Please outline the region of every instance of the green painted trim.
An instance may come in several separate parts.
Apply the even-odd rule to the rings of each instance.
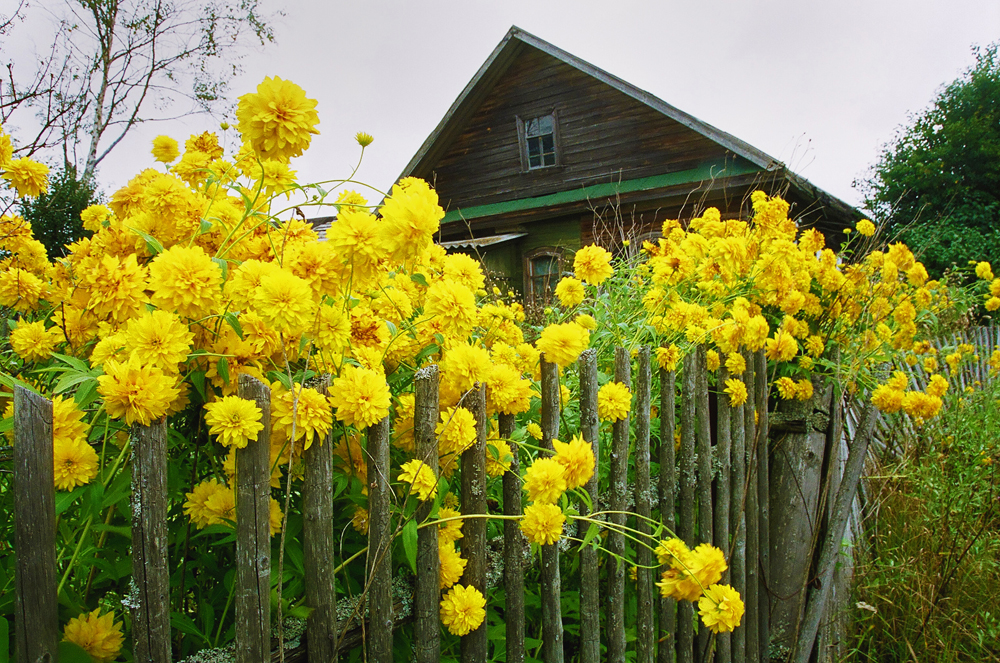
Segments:
[[[760,167],[740,159],[726,166],[712,163],[692,169],[614,183],[604,183],[532,198],[520,199],[448,211],[441,223],[473,219],[585,200],[589,198],[596,198],[703,181],[723,175],[736,176],[760,171]]]

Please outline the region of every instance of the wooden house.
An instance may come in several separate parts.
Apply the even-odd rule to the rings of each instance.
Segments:
[[[480,256],[491,275],[503,285],[523,293],[528,304],[544,304],[559,276],[571,267],[572,251],[593,241],[617,249],[657,235],[664,219],[690,219],[708,207],[718,207],[726,219],[738,216],[755,189],[786,196],[800,225],[819,227],[833,244],[842,229],[860,217],[852,207],[815,187],[760,150],[681,111],[646,92],[518,28],[510,29],[400,175],[417,176],[433,182],[446,212],[439,241],[451,251],[464,251]]]

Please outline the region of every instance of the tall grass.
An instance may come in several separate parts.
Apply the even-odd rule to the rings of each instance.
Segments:
[[[1000,381],[994,380],[969,392],[948,394],[943,416],[919,429],[918,439],[895,440],[903,452],[881,466],[869,482],[871,508],[866,522],[867,544],[855,572],[856,601],[850,660],[867,662],[1000,661],[1000,399]]]

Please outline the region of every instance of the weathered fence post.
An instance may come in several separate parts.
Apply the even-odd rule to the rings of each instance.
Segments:
[[[614,663],[624,663],[626,651],[625,625],[624,620],[626,572],[624,560],[626,549],[624,534],[618,529],[626,525],[627,491],[629,416],[613,423],[609,495],[611,515],[608,520],[619,527],[610,530],[608,537],[608,549],[614,558],[609,560],[609,598],[607,622],[608,636],[608,660]],[[615,347],[614,379],[627,387],[631,386],[631,370],[629,352],[621,347]]]
[[[53,407],[51,401],[21,386],[14,388],[14,461],[15,555],[15,642],[18,663],[34,663],[38,661],[55,660],[59,640],[58,629],[55,535],[56,531],[53,447]]]
[[[598,557],[597,552],[591,544],[581,549],[581,600],[580,619],[581,659],[582,663],[600,663],[600,601]],[[599,501],[598,471],[600,454],[599,431],[599,420],[597,406],[598,386],[596,349],[588,349],[582,353],[578,362],[580,378],[580,430],[584,439],[590,443],[595,457],[595,472],[585,487],[596,510]],[[591,513],[582,507],[584,513]]]
[[[676,531],[676,503],[677,485],[675,450],[675,386],[676,372],[661,369],[659,373],[660,387],[660,420],[659,461],[660,521],[671,533]],[[660,628],[658,658],[658,663],[673,663],[676,655],[675,633],[676,627],[676,600],[669,598],[660,598]]]
[[[714,512],[714,545],[726,553],[729,560],[730,540],[730,527],[731,509],[730,505],[731,441],[731,422],[733,410],[728,396],[725,392],[726,382],[729,378],[728,370],[724,364],[719,367],[716,409],[717,413],[717,440],[715,456],[718,470],[716,482],[716,502]],[[717,639],[717,663],[730,663],[732,659],[731,640],[731,633],[721,633]],[[728,573],[722,580],[728,580]]]
[[[318,436],[304,453],[305,466],[303,484],[303,555],[306,604],[312,611],[307,620],[307,650],[309,663],[329,663],[337,658],[337,629],[334,563],[333,495],[332,490],[333,448],[332,431],[322,438]],[[329,386],[329,376],[325,376],[317,389],[326,396]]]
[[[255,440],[249,440],[247,446],[236,450],[236,522],[237,584],[235,600],[236,606],[236,663],[257,663],[270,658],[270,529],[269,525],[270,503],[270,388],[250,375],[240,374],[238,388],[240,397],[254,401],[263,414],[260,423],[264,426]]]
[[[746,586],[745,605],[757,606],[759,601],[759,510],[757,468],[757,455],[762,444],[757,433],[755,401],[748,396],[755,393],[755,370],[753,354],[745,350],[744,355],[746,366],[744,375],[748,398],[744,412],[747,456],[746,465],[746,488],[745,507],[746,529]],[[744,620],[746,635],[746,660],[756,662],[761,660],[759,636],[759,618],[748,618]]]
[[[650,482],[650,422],[651,382],[650,347],[645,346],[638,348],[635,403],[636,432],[635,452],[636,472],[635,503],[638,531],[648,536],[652,533],[650,521],[654,497]],[[637,566],[637,626],[636,663],[653,663],[655,652],[655,624],[653,608],[653,589],[652,551],[646,545],[638,545],[636,554]]]
[[[439,583],[440,567],[437,526],[421,528],[418,532],[417,567],[415,594],[415,639],[417,663],[437,663],[440,658],[440,628],[439,605],[440,587]],[[438,477],[439,463],[439,452],[435,429],[439,416],[439,370],[437,365],[431,365],[417,371],[415,378],[414,425],[414,439],[416,458],[425,463]],[[425,522],[429,517],[433,503],[429,501],[418,506],[416,513],[417,522]]]
[[[730,500],[731,504],[730,519],[730,528],[732,535],[732,543],[729,549],[730,557],[730,585],[744,597],[745,606],[748,599],[746,591],[746,517],[745,508],[746,486],[746,449],[745,418],[746,402],[734,408],[731,419],[732,437],[731,459],[732,467]],[[744,617],[740,627],[734,630],[731,636],[733,661],[746,661],[746,630],[743,626],[749,617]]]
[[[546,663],[562,663],[564,659],[563,644],[564,640],[561,605],[561,581],[559,563],[559,542],[554,544],[541,546],[542,564],[543,656]],[[542,394],[541,424],[542,434],[542,446],[550,451],[554,451],[553,440],[558,438],[560,412],[561,408],[558,369],[556,364],[546,361],[543,354],[541,360]]]
[[[148,426],[133,425],[131,433],[131,441],[133,458],[132,475],[131,518],[133,578],[138,591],[132,606],[134,656],[136,661],[143,663],[167,663],[171,661],[167,515],[167,430],[165,418]]]
[[[467,515],[487,513],[486,493],[486,441],[489,425],[486,414],[485,384],[477,383],[466,397],[468,407],[474,415],[476,423],[476,442],[461,454],[461,467],[462,514]],[[462,578],[464,584],[474,586],[485,596],[487,591],[486,584],[486,546],[487,522],[485,518],[471,518],[463,522],[462,555],[468,560]],[[480,663],[486,660],[488,655],[487,619],[479,627],[461,638],[461,660],[465,663]]]
[[[697,479],[695,455],[696,424],[695,420],[696,408],[695,402],[696,382],[696,374],[699,369],[696,353],[688,353],[684,358],[682,380],[680,483],[680,512],[678,536],[688,544],[694,546],[695,490]],[[678,663],[692,663],[694,659],[694,648],[693,605],[686,601],[680,601],[678,605],[677,622],[677,641]]]
[[[526,541],[517,521],[504,520],[504,563],[505,617],[506,635],[505,639],[506,659],[507,663],[524,663],[525,655],[524,560],[524,554]],[[522,489],[519,465],[519,449],[513,446],[510,468],[503,476],[503,504],[504,516],[521,516],[523,512],[522,505]],[[500,437],[505,440],[509,440],[515,429],[515,415],[500,413],[498,425]]]
[[[755,381],[755,391],[753,396],[757,413],[757,437],[759,441],[757,470],[759,519],[758,536],[759,543],[760,575],[758,583],[758,609],[759,629],[758,638],[762,659],[768,660],[770,645],[770,501],[770,465],[769,420],[767,359],[763,348],[754,353]]]
[[[697,427],[696,431],[697,459],[698,529],[698,541],[702,543],[713,543],[713,508],[712,499],[713,457],[708,385],[707,350],[706,345],[699,345],[697,351],[698,369],[696,379],[696,413]],[[710,636],[709,630],[699,620],[696,661],[706,660]]]
[[[368,639],[368,660],[374,663],[390,663],[393,659],[393,633],[394,621],[391,591],[392,536],[390,515],[391,493],[389,474],[390,418],[387,416],[367,429],[369,512],[368,589],[367,601],[369,616],[367,635]]]

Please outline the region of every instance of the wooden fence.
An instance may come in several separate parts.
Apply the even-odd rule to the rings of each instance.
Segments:
[[[730,567],[722,579],[740,592],[747,608],[742,624],[734,633],[714,636],[698,622],[693,604],[661,598],[655,584],[660,574],[649,548],[629,547],[620,527],[610,527],[604,546],[615,555],[629,555],[636,563],[634,569],[595,548],[565,541],[541,548],[542,654],[545,661],[561,663],[569,653],[585,663],[623,661],[632,649],[637,663],[767,661],[774,596],[770,595],[771,484],[768,447],[768,379],[763,352],[745,354],[747,370],[741,375],[750,398],[734,408],[722,391],[729,376],[721,366],[717,388],[709,389],[705,348],[686,355],[681,372],[652,369],[650,348],[644,347],[633,358],[621,347],[614,355],[614,379],[630,386],[635,397],[631,418],[614,423],[610,449],[599,449],[597,352],[588,349],[580,358],[580,433],[609,464],[608,483],[600,486],[596,475],[586,487],[596,510],[610,511],[609,522],[651,533],[647,518],[656,519],[692,546],[709,542],[724,550]],[[16,660],[33,663],[48,654],[55,660],[58,634],[55,578],[51,403],[20,387],[15,392],[15,463],[17,581]],[[155,663],[171,661],[166,522],[166,422],[133,428],[132,568],[138,592],[131,600],[135,661]],[[262,408],[264,430],[237,454],[237,495],[236,658],[241,663],[271,660],[269,497],[269,392],[265,384],[241,374],[238,392]],[[275,654],[275,659],[328,663],[357,640],[356,626],[365,609],[338,623],[333,578],[334,560],[331,439],[307,449],[302,495],[306,604],[311,608],[304,648]],[[393,628],[401,623],[391,596],[393,529],[390,510],[389,418],[367,429],[369,528],[365,590],[369,616],[363,630],[368,661],[379,663],[393,660]],[[461,547],[468,564],[460,582],[487,591],[487,523],[486,478],[487,420],[485,387],[477,387],[464,398],[477,420],[477,442],[461,456],[461,510],[466,517]],[[416,660],[422,663],[439,660],[440,648],[437,527],[419,529],[413,617]],[[503,543],[505,605],[488,605],[488,611],[503,611],[507,662],[525,661],[525,542],[516,521],[505,521]],[[415,374],[415,446],[418,455],[437,472],[438,371],[431,365]],[[561,428],[559,374],[555,365],[542,360],[542,447],[552,450],[552,439],[576,433]],[[569,586],[580,590],[580,636],[566,652],[561,591]],[[503,481],[502,514],[518,516],[523,508],[517,453]],[[462,661],[483,661],[489,656],[486,623],[461,639]],[[499,434],[509,436],[515,427],[513,416],[500,415]],[[560,556],[579,555],[579,565],[560,565]],[[565,568],[579,568],[579,577],[560,577]],[[430,515],[426,504],[417,511],[418,520]],[[654,459],[660,469],[657,478],[651,470]]]

